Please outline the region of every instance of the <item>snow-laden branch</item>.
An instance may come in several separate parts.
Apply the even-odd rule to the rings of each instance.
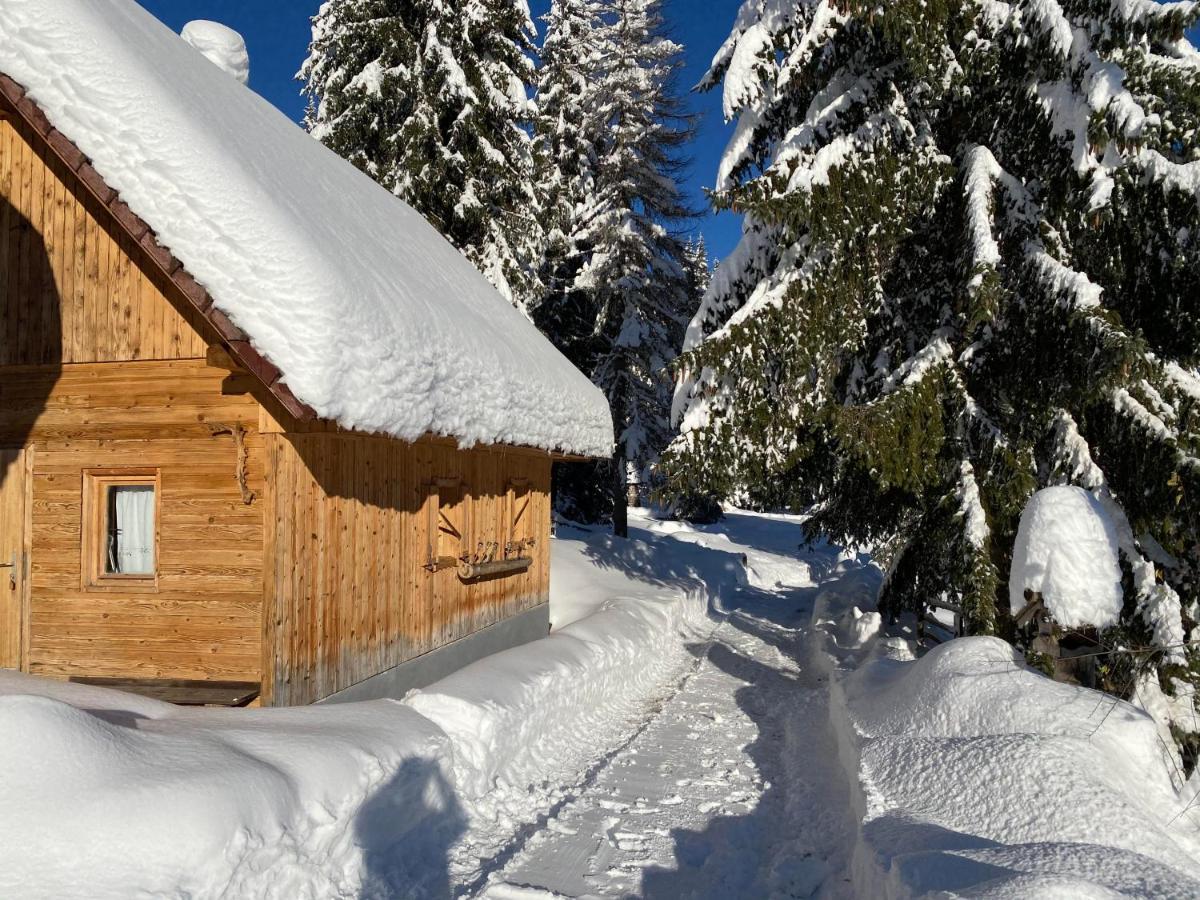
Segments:
[[[964,535],[975,551],[981,551],[985,548],[990,532],[986,514],[982,504],[978,485],[972,464],[965,460],[961,462],[959,478],[955,493],[960,505],[960,515],[964,521]]]
[[[1133,164],[1142,170],[1148,178],[1169,188],[1190,194],[1200,202],[1200,160],[1186,163],[1175,163],[1153,149],[1143,149],[1133,160]]]
[[[1074,42],[1073,27],[1057,0],[1027,0],[1023,7],[1025,21],[1045,37],[1052,52],[1065,62],[1070,58]]]
[[[1158,439],[1167,442],[1173,442],[1176,436],[1175,432],[1157,415],[1152,412],[1124,388],[1118,388],[1113,393],[1112,397],[1115,409],[1132,419],[1145,430]]]
[[[807,283],[817,271],[827,265],[831,258],[831,252],[826,248],[812,248],[806,235],[784,251],[772,273],[758,283],[744,305],[732,315],[721,329],[713,334],[715,338],[725,335],[733,328],[755,315],[764,308],[778,308],[794,285]]]
[[[1090,280],[1086,274],[1068,266],[1053,257],[1039,241],[1030,241],[1026,248],[1027,258],[1040,282],[1051,291],[1060,297],[1060,304],[1066,308],[1081,311],[1092,310],[1100,307],[1103,288]]]
[[[1002,170],[990,151],[983,146],[974,146],[967,151],[964,157],[964,186],[967,228],[974,267],[995,268],[1001,260],[1000,249],[992,230],[993,201],[993,187]]]
[[[1113,189],[1112,172],[1124,164],[1123,153],[1111,145],[1095,148],[1089,138],[1089,129],[1094,113],[1104,113],[1116,130],[1118,138],[1137,144],[1162,122],[1157,114],[1148,114],[1125,85],[1126,72],[1118,63],[1102,58],[1094,48],[1093,36],[1084,28],[1076,27],[1055,0],[1035,0],[1027,6],[1026,22],[1047,38],[1053,51],[1068,67],[1068,74],[1060,80],[1037,83],[1035,90],[1037,98],[1050,118],[1052,133],[1070,141],[1072,165],[1079,174],[1093,172],[1089,208],[1098,209],[1107,205]],[[1137,4],[1159,6],[1147,0],[1115,0],[1116,4],[1128,3],[1130,15],[1144,15],[1146,10]]]
[[[1186,18],[1191,16],[1200,5],[1194,0],[1175,0],[1175,2],[1158,2],[1158,0],[1110,0],[1110,10],[1124,22],[1146,25],[1166,19],[1172,16],[1180,15]]]
[[[902,363],[884,380],[881,390],[883,395],[890,394],[901,388],[917,384],[932,370],[940,364],[953,358],[953,349],[944,331],[939,331],[927,345]]]
[[[793,73],[800,70],[808,64],[817,48],[826,46],[834,32],[847,21],[848,16],[843,12],[838,4],[829,0],[817,0],[804,32],[794,42],[794,46],[783,64],[779,82],[781,88],[788,84]]]
[[[1182,467],[1191,468],[1200,471],[1200,459],[1189,455],[1178,447],[1178,431],[1170,427],[1164,420],[1149,409],[1125,388],[1117,388],[1112,395],[1113,405],[1117,412],[1133,420],[1137,425],[1157,439],[1176,448],[1178,464]]]
[[[1168,361],[1163,366],[1163,371],[1168,380],[1177,388],[1193,400],[1200,401],[1200,373],[1187,370],[1175,361]]]

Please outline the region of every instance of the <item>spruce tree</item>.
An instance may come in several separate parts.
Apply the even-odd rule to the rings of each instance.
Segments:
[[[712,271],[705,240],[703,235],[699,235],[689,241],[685,253],[685,264],[688,280],[688,289],[692,299],[690,305],[692,315],[699,308],[707,292],[712,276]]]
[[[613,50],[606,46],[607,33],[602,0],[553,0],[547,15],[536,94],[537,112],[534,134],[544,238],[539,268],[542,293],[530,306],[531,316],[541,331],[580,369],[590,373],[593,364],[595,311],[591,296],[577,288],[576,280],[586,261],[587,248],[581,244],[582,214],[595,189],[596,165],[607,131],[602,115],[605,70]]]
[[[665,36],[659,0],[607,0],[596,3],[560,3],[553,9],[544,57],[565,75],[543,82],[574,93],[569,99],[547,89],[541,103],[539,133],[557,173],[562,199],[547,206],[565,250],[549,258],[546,294],[534,314],[535,321],[608,396],[613,412],[618,450],[610,464],[577,466],[560,474],[557,486],[561,510],[569,516],[592,520],[612,515],[617,532],[623,531],[627,480],[645,483],[672,435],[669,417],[670,370],[694,305],[689,292],[686,246],[677,229],[692,214],[682,196],[680,147],[689,139],[692,126],[673,87],[682,49]]]
[[[1190,677],[1197,661],[1185,646],[1196,624],[1200,531],[1200,214],[1200,57],[1184,36],[1200,8],[1184,3],[1037,0],[874,4],[747,0],[704,84],[723,87],[724,112],[736,125],[718,174],[716,203],[746,213],[743,241],[719,269],[689,332],[676,408],[684,430],[666,460],[673,494],[705,490],[764,506],[818,504],[809,531],[878,548],[889,567],[880,602],[888,610],[916,609],[939,595],[962,603],[970,632],[1011,634],[1005,586],[1019,513],[1037,487],[1072,482],[1097,493],[1119,525],[1127,601],[1121,624],[1105,644],[1159,648],[1131,659],[1153,659],[1168,690],[1173,676]]]
[[[523,309],[538,292],[536,267],[540,244],[533,163],[528,126],[534,112],[527,93],[533,82],[532,27],[523,0],[327,0],[314,18],[309,56],[299,74],[309,101],[305,124],[312,134],[418,210],[476,265],[507,298]]]

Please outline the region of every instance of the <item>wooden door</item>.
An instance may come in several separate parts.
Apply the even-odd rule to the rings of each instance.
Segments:
[[[29,451],[0,448],[0,668],[19,669],[25,666],[24,614],[27,604],[29,564],[27,455]]]

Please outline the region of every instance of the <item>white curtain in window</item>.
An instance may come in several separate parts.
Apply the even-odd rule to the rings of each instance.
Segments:
[[[114,574],[149,575],[154,573],[155,499],[154,487],[149,486],[115,486],[116,540]]]

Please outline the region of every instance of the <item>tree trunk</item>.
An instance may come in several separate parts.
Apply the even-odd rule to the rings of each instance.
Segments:
[[[618,453],[613,460],[613,507],[612,518],[614,535],[621,537],[628,537],[628,497],[626,481],[626,463],[623,453]]]

